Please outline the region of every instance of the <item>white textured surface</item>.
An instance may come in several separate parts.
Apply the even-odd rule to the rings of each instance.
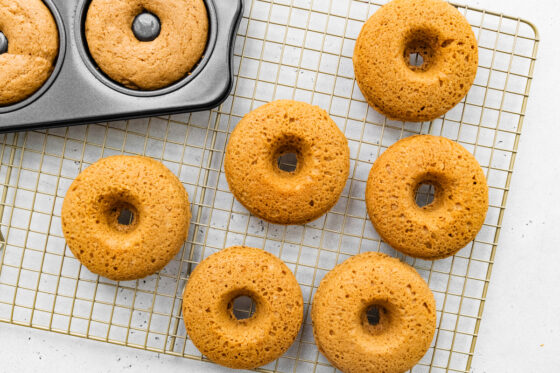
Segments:
[[[560,28],[555,17],[560,13],[560,4],[551,0],[535,2],[513,0],[464,1],[467,5],[518,15],[535,23],[541,34],[541,44],[526,118],[502,232],[473,366],[473,372],[553,372],[560,363],[560,338],[557,318],[560,308],[556,287],[560,278],[556,268],[560,260],[560,253],[554,245],[560,242],[553,227],[560,217],[556,207],[560,205],[560,195],[555,192],[555,183],[560,177],[559,166],[556,161],[558,137],[560,133],[554,110],[560,77],[557,65],[560,52],[557,41]],[[128,369],[138,372],[156,371],[161,372],[182,370],[215,372],[224,371],[214,366],[158,354],[17,327],[0,324],[0,371],[62,371],[77,369],[87,372],[119,372]]]
[[[530,20],[537,26],[541,39],[535,73],[513,178],[505,217],[494,266],[473,364],[473,371],[477,373],[542,372],[557,372],[560,365],[560,324],[557,319],[560,312],[560,301],[558,287],[560,276],[558,266],[560,262],[559,237],[556,224],[560,221],[560,195],[557,188],[560,178],[559,146],[560,134],[558,107],[558,95],[560,91],[560,71],[557,66],[560,56],[560,46],[558,40],[560,33],[560,24],[557,17],[560,12],[560,3],[556,1],[486,0],[472,2],[473,6],[498,10]]]

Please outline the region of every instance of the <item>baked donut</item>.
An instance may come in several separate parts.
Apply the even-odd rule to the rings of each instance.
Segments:
[[[459,144],[443,137],[422,135],[402,139],[387,149],[374,163],[367,182],[365,196],[369,217],[380,236],[392,247],[410,256],[426,259],[435,259],[444,258],[454,254],[474,239],[484,222],[488,206],[488,189],[484,173],[474,156]],[[435,192],[433,203],[419,208],[415,198],[417,190],[423,183],[434,186]]]
[[[392,119],[415,122],[432,120],[444,114],[460,102],[467,93],[474,81],[478,66],[478,49],[476,39],[471,27],[465,18],[456,8],[442,0],[393,0],[378,10],[363,26],[356,43],[353,59],[356,78],[359,86],[368,103],[377,110]],[[423,62],[419,67],[410,61],[417,54],[422,57]]]
[[[337,369],[349,373],[369,373],[373,372],[402,373],[413,367],[425,354],[429,348],[434,335],[436,324],[436,310],[434,297],[425,281],[419,275],[414,268],[384,254],[368,252],[350,258],[330,271],[321,282],[313,301],[311,313],[315,340],[319,350]]]
[[[3,35],[2,40],[8,44],[7,53],[0,52],[0,105],[10,105],[21,101],[27,98],[37,91],[46,81],[53,71],[59,48],[59,40],[58,29],[52,14],[41,0],[0,0],[0,31]]]
[[[92,0],[87,12],[85,24],[85,33],[89,52],[100,69],[112,79],[128,88],[140,90],[154,90],[166,87],[186,76],[201,58],[206,46],[208,34],[208,14],[203,0]],[[133,32],[132,26],[137,16],[148,13],[154,15],[159,19],[160,27],[159,35],[153,41],[140,41]]]
[[[224,164],[226,177],[230,188],[235,197],[252,213],[269,222],[283,224],[303,224],[318,218],[335,205],[346,184],[349,172],[349,148],[346,138],[326,112],[318,107],[297,101],[279,100],[262,106],[246,115],[236,126],[227,145]],[[290,172],[281,170],[277,162],[281,156],[289,153],[295,153],[297,160],[296,169]]]
[[[159,271],[177,254],[186,239],[191,216],[187,194],[179,179],[161,163],[146,157],[136,156],[112,156],[98,161],[84,170],[72,183],[64,199],[61,213],[63,234],[72,253],[92,272],[116,281],[138,279]]]
[[[195,346],[212,361],[227,367],[241,369],[252,369],[266,364],[280,357],[293,343],[300,329],[303,318],[303,299],[300,287],[291,271],[280,259],[263,250],[238,246],[223,250],[210,256],[197,265],[190,277],[184,291],[183,300],[183,316],[187,331]],[[233,312],[233,301],[240,296],[250,296],[256,305],[255,313],[247,319],[237,319]]]

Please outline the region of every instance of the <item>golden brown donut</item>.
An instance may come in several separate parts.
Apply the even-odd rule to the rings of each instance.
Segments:
[[[183,316],[188,334],[197,348],[212,361],[224,366],[240,369],[252,369],[266,364],[280,357],[293,343],[300,329],[303,318],[303,300],[301,290],[293,274],[283,262],[272,254],[259,249],[238,246],[225,249],[212,255],[197,265],[190,277],[184,291],[183,302]],[[240,320],[235,317],[232,309],[234,300],[241,296],[250,296],[256,305],[255,313],[249,318]]]
[[[130,280],[145,277],[162,269],[178,252],[186,239],[191,216],[187,193],[178,178],[161,163],[146,157],[136,156],[112,156],[98,161],[81,172],[71,185],[65,196],[61,212],[63,234],[71,251],[90,271],[116,281]],[[133,218],[128,225],[119,223],[119,217],[124,209],[132,212]]]
[[[283,224],[302,224],[313,220],[321,216],[336,204],[346,184],[349,172],[349,150],[346,138],[326,112],[318,107],[301,102],[286,100],[278,100],[262,106],[246,115],[236,126],[227,145],[224,165],[226,177],[230,188],[235,197],[252,213],[269,222]],[[295,153],[297,157],[297,166],[293,172],[282,171],[278,166],[278,158],[287,153]]]
[[[37,91],[50,76],[54,68],[54,64],[58,54],[59,44],[58,30],[52,14],[41,0],[0,0],[0,30],[8,40],[8,51],[0,56],[0,105],[7,105],[19,102],[27,98]]]
[[[474,33],[466,19],[456,8],[442,0],[393,0],[378,10],[364,25],[357,40],[353,58],[355,74],[359,87],[370,105],[390,118],[406,121],[430,121],[444,114],[460,102],[469,90],[476,76],[478,65],[478,48]],[[410,63],[410,55],[416,53],[422,56],[423,63],[420,67]]]
[[[87,13],[85,25],[85,33],[90,53],[100,69],[112,79],[131,89],[154,90],[166,87],[186,76],[201,58],[206,46],[208,31],[208,17],[206,8],[203,0],[92,0]],[[161,24],[161,31],[158,37],[150,42],[139,41],[131,30],[135,17],[144,11],[157,15]]]
[[[424,135],[409,137],[401,140],[390,147],[377,159],[372,168],[366,186],[366,201],[368,213],[373,224],[380,236],[392,247],[410,256],[427,259],[443,258],[454,254],[474,239],[484,222],[488,206],[488,189],[485,176],[480,166],[472,154],[459,144],[443,137]],[[435,189],[434,201],[427,206],[419,207],[416,203],[415,196],[420,184],[432,184]]]
[[[424,355],[430,346],[436,328],[436,310],[434,297],[426,283],[412,267],[396,259],[380,253],[368,252],[350,258],[330,271],[321,282],[313,301],[311,314],[315,339],[320,352],[337,368],[346,373],[370,373],[374,372],[395,373],[402,373],[413,367]],[[370,323],[366,312],[375,307],[377,314],[377,323]]]

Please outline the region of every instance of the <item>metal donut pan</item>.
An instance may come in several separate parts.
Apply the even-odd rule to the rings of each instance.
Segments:
[[[85,17],[90,0],[42,0],[51,12],[58,26],[60,45],[59,52],[53,73],[41,88],[27,99],[14,104],[0,107],[0,132],[6,132],[83,124],[207,110],[219,105],[228,97],[233,85],[233,54],[234,40],[243,12],[243,0],[204,0],[208,12],[209,26],[208,41],[203,57],[194,69],[184,78],[168,87],[153,91],[136,91],[123,87],[103,74],[90,56],[83,31]]]

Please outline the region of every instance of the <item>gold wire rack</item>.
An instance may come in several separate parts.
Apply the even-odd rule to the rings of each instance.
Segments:
[[[205,257],[223,248],[240,244],[263,248],[283,259],[293,271],[302,289],[305,302],[304,325],[293,346],[280,358],[259,370],[269,372],[331,372],[335,370],[319,353],[313,339],[309,307],[320,280],[333,266],[360,252],[371,250],[386,252],[413,265],[430,285],[437,302],[437,331],[429,351],[412,372],[468,372],[471,365],[515,161],[539,43],[536,28],[521,19],[458,5],[473,27],[479,43],[480,65],[475,84],[465,99],[442,118],[429,123],[406,123],[388,120],[367,105],[354,80],[352,64],[353,45],[363,23],[382,4],[360,0],[247,0],[234,51],[236,82],[231,96],[217,109],[204,112],[0,135],[1,220],[0,265],[0,321],[9,323],[199,360],[205,360],[186,335],[181,316],[181,294],[192,268]],[[82,267],[65,245],[60,222],[61,205],[67,188],[80,171],[103,156],[122,154],[143,154],[160,160],[182,180],[190,196],[193,215],[188,240],[179,255],[159,273],[139,281],[115,282],[97,276]],[[230,194],[223,170],[224,148],[229,134],[244,114],[266,102],[284,97],[316,104],[327,110],[348,138],[351,154],[351,174],[341,199],[327,215],[305,226],[283,226],[268,224],[249,214]],[[404,136],[422,133],[439,134],[458,141],[475,155],[488,177],[490,204],[487,219],[477,239],[451,258],[432,262],[404,257],[382,242],[367,218],[364,200],[365,183],[372,164],[382,151]],[[423,198],[429,198],[430,190],[422,190]]]

